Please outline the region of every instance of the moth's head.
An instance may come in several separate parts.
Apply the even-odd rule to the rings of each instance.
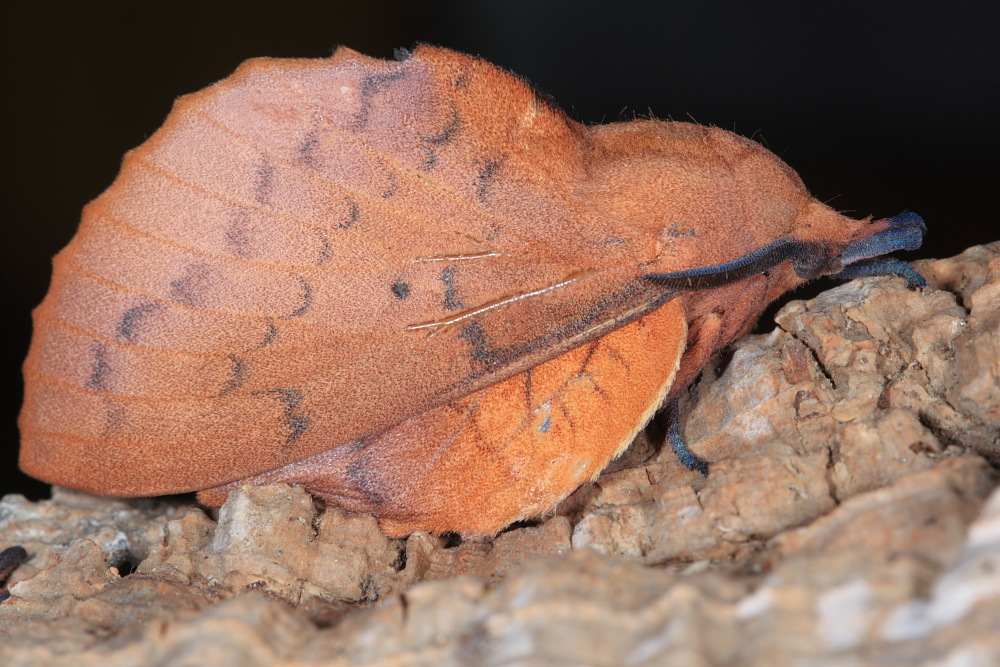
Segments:
[[[716,129],[710,136],[715,150],[728,164],[733,174],[734,189],[755,220],[770,221],[769,229],[778,230],[788,223],[788,231],[774,239],[775,245],[787,244],[792,267],[799,278],[807,280],[823,275],[838,275],[848,277],[886,273],[903,273],[912,285],[922,284],[922,279],[912,271],[902,271],[899,262],[877,258],[899,250],[912,250],[920,247],[926,228],[921,216],[908,212],[889,218],[873,220],[871,216],[859,220],[843,215],[811,196],[795,171],[763,146],[730,132]]]
[[[898,250],[915,250],[921,246],[926,229],[923,219],[915,213],[905,212],[891,218],[876,220],[853,220],[837,213],[820,210],[817,201],[816,206],[804,213],[807,223],[800,226],[799,235],[790,241],[792,267],[800,279],[808,280],[821,275],[828,275],[843,279],[881,275],[897,275],[906,279],[909,288],[923,288],[926,284],[925,279],[907,264],[885,256]],[[808,233],[822,226],[829,227],[832,231],[812,236]],[[827,225],[820,225],[820,221],[827,221]]]

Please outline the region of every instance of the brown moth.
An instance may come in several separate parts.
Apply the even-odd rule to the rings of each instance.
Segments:
[[[810,197],[794,170],[758,144],[717,128],[651,119],[584,127],[537,94],[527,83],[482,59],[425,45],[395,62],[368,58],[343,47],[324,60],[252,60],[216,86],[179,99],[163,127],[126,157],[114,185],[85,208],[79,232],[55,259],[51,291],[34,313],[35,331],[25,369],[21,467],[49,483],[112,496],[145,496],[198,490],[204,503],[219,504],[239,483],[293,482],[344,508],[374,514],[390,536],[421,530],[485,535],[550,508],[618,456],[659,407],[683,391],[712,354],[749,330],[769,302],[815,276],[901,273],[915,286],[923,281],[907,266],[875,256],[919,245],[925,226],[913,213],[886,220],[851,220]],[[678,447],[689,466],[702,464]]]

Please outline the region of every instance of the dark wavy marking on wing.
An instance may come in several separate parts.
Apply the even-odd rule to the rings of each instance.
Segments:
[[[276,168],[267,155],[263,155],[256,169],[255,180],[253,188],[256,202],[261,205],[269,205],[275,188],[275,182]]]
[[[302,293],[302,304],[294,311],[287,315],[283,316],[283,319],[290,319],[302,316],[310,310],[313,300],[313,293],[311,285],[301,276],[297,276]]]
[[[112,370],[111,366],[107,358],[107,345],[101,342],[95,341],[92,348],[91,372],[86,383],[86,388],[102,391],[107,389],[107,382]]]
[[[278,329],[276,325],[272,320],[267,322],[268,329],[262,341],[257,345],[248,349],[248,352],[256,351],[264,348],[271,344],[274,341],[278,334]]]
[[[349,229],[359,220],[360,210],[356,200],[351,196],[346,197],[346,202],[348,209],[348,213],[344,220],[340,222],[339,227],[341,229]]]
[[[488,207],[490,189],[500,176],[501,169],[507,158],[507,154],[503,154],[497,157],[485,160],[482,164],[475,183],[477,197],[481,204]]]
[[[171,299],[177,303],[194,307],[201,305],[204,299],[205,295],[211,284],[211,276],[214,268],[206,262],[192,262],[185,268],[184,273],[181,277],[170,282],[169,294]]]
[[[463,305],[458,293],[456,285],[456,267],[451,266],[444,269],[441,274],[440,279],[445,289],[443,306],[446,311],[452,311],[460,309]]]
[[[305,396],[298,390],[290,388],[276,388],[255,393],[272,394],[280,400],[284,409],[284,420],[289,432],[286,438],[286,445],[295,443],[309,428],[313,419],[299,409]]]
[[[146,302],[129,309],[124,312],[116,328],[116,337],[124,342],[130,343],[134,343],[138,342],[138,338],[144,326],[148,321],[150,316],[156,312],[159,308],[158,304]]]
[[[367,126],[373,106],[373,98],[380,93],[388,89],[392,83],[407,76],[408,71],[401,69],[395,71],[368,76],[362,81],[360,89],[361,106],[354,116],[355,129],[362,130]]]
[[[247,373],[246,362],[241,358],[232,354],[227,357],[231,363],[231,369],[229,378],[218,394],[221,396],[236,390],[244,383]]]
[[[422,168],[427,171],[434,167],[437,161],[437,149],[451,142],[459,133],[461,122],[457,109],[453,106],[451,119],[440,132],[432,136],[422,137],[427,155],[423,164]]]

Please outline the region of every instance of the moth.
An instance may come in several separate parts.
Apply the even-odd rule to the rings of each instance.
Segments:
[[[84,209],[79,232],[56,258],[50,291],[34,313],[35,330],[25,369],[20,465],[25,472],[50,483],[110,496],[147,496],[197,491],[202,502],[216,506],[240,483],[296,482],[332,504],[377,516],[385,533],[398,537],[416,530],[486,535],[548,510],[619,455],[660,406],[672,405],[712,355],[750,329],[769,302],[816,276],[903,275],[914,288],[923,278],[885,253],[919,247],[926,228],[917,214],[854,221],[812,198],[793,169],[755,142],[717,128],[655,119],[587,126],[573,120],[521,79],[486,61],[442,48],[422,46],[391,61],[369,58],[342,47],[328,60],[251,59],[224,81],[178,100],[161,130],[127,155],[113,186]],[[674,426],[670,441],[688,466],[703,470],[706,464],[686,451]]]

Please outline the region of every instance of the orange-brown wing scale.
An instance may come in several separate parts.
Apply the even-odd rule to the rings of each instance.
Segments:
[[[624,224],[611,232],[570,193],[583,166],[580,127],[540,101],[525,83],[478,59],[432,48],[404,63],[386,63],[342,49],[329,61],[253,61],[213,88],[181,99],[162,130],[127,156],[115,185],[88,207],[75,240],[56,259],[51,293],[35,314],[36,338],[25,367],[27,389],[22,417],[22,468],[53,483],[114,495],[158,494],[197,489],[270,470],[379,430],[549,358],[655,306],[656,291],[638,278],[640,262],[653,257],[653,242],[644,231]]]
[[[376,515],[384,532],[399,537],[420,529],[435,533],[454,531],[472,535],[493,534],[514,521],[535,516],[553,507],[582,483],[596,476],[612,458],[620,454],[657,410],[672,383],[684,349],[687,329],[679,298],[640,319],[525,372],[410,419],[382,433],[245,481],[254,484],[285,482],[297,483],[340,507]],[[233,485],[200,493],[199,499],[219,505]]]

